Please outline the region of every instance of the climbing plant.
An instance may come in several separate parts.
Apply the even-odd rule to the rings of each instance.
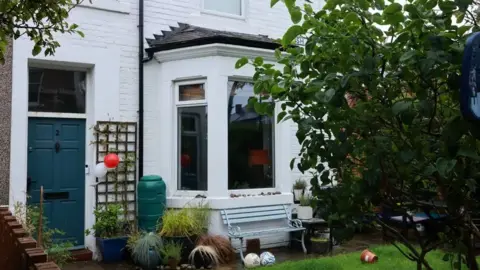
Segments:
[[[301,147],[298,157],[291,162],[291,167],[297,166],[301,172],[312,172],[311,184],[313,194],[318,197],[325,209],[324,217],[332,224],[340,224],[342,229],[335,230],[337,239],[350,237],[354,228],[372,221],[381,226],[404,255],[417,263],[417,269],[432,269],[424,257],[428,252],[446,244],[452,253],[462,256],[445,256],[444,260],[454,260],[453,264],[457,269],[465,260],[470,269],[478,269],[470,236],[480,234],[472,219],[472,215],[477,208],[477,185],[480,175],[479,137],[480,125],[463,118],[459,108],[459,87],[463,48],[469,32],[479,30],[471,0],[409,0],[400,2],[379,0],[327,0],[321,10],[315,11],[308,2],[301,6],[294,0],[283,0],[294,22],[281,38],[281,48],[275,51],[277,65],[266,63],[260,56],[251,61],[241,58],[236,65],[238,69],[249,63],[255,67],[255,93],[269,94],[274,100],[281,103],[281,111],[276,115],[278,121],[290,119],[298,125],[297,137]],[[415,241],[411,241],[384,218],[390,213],[401,216],[404,223],[414,223],[413,215],[419,211],[429,218],[430,228],[425,236],[414,229]],[[273,114],[273,104],[252,97],[250,104],[261,114]],[[298,36],[306,39],[305,46],[291,46]],[[336,188],[325,191],[320,186],[328,185],[338,180]],[[403,243],[407,248],[401,248],[398,242]],[[273,6],[280,0],[271,0]],[[381,215],[373,209],[380,209]]]

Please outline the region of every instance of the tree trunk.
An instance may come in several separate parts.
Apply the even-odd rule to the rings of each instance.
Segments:
[[[479,267],[477,262],[476,259],[475,252],[473,244],[472,246],[471,234],[466,234],[464,237],[464,243],[467,248],[466,261],[468,269],[473,270],[479,270]]]

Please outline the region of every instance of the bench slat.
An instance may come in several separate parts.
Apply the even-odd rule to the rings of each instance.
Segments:
[[[262,212],[249,213],[239,214],[227,214],[229,215],[222,214],[223,224],[228,224],[228,220],[232,224],[236,223],[236,220],[247,218],[252,217],[250,218],[257,217],[260,221],[261,219],[262,221],[263,217],[273,216],[280,216],[277,218],[281,219],[280,218],[288,219],[287,215],[284,210],[276,210],[278,211]]]
[[[269,220],[284,219],[286,220],[287,219],[286,215],[273,215],[271,216],[266,216],[254,217],[250,217],[235,219],[231,220],[229,216],[229,218],[227,223],[227,220],[224,221],[224,224],[228,224],[229,221],[230,224],[236,224],[252,222],[265,221]]]
[[[306,230],[305,229],[305,228],[285,227],[278,227],[280,228],[266,229],[268,230],[250,231],[242,232],[238,235],[230,235],[229,233],[229,236],[233,238],[246,237],[264,234],[270,234],[287,232],[300,231]]]
[[[227,215],[239,213],[249,213],[266,211],[283,210],[284,210],[284,206],[282,205],[271,205],[271,206],[251,207],[236,208],[223,210],[224,211],[228,214]]]

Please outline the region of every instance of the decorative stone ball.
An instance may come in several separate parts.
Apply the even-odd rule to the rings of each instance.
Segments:
[[[260,261],[261,265],[265,266],[269,265],[273,265],[275,262],[275,257],[272,253],[268,252],[262,252],[260,256]]]
[[[250,253],[246,255],[244,260],[244,264],[246,268],[252,268],[257,267],[261,265],[260,262],[260,258],[257,254],[253,253]]]

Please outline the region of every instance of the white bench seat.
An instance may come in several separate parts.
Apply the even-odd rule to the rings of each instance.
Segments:
[[[230,240],[235,239],[239,239],[241,243],[239,249],[240,254],[242,261],[244,260],[243,247],[244,238],[268,234],[301,231],[302,235],[301,242],[304,253],[307,253],[304,241],[305,231],[301,221],[297,219],[293,220],[291,219],[287,210],[290,205],[279,205],[260,206],[252,207],[246,207],[227,209],[221,210],[222,219],[224,224],[228,226],[228,236]],[[284,220],[285,222],[284,226],[272,228],[262,228],[251,230],[242,230],[240,226],[245,223],[261,222],[270,221],[272,220]]]

